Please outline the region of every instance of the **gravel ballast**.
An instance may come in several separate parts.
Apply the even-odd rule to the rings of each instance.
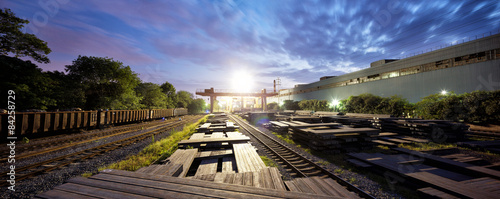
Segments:
[[[15,183],[15,192],[6,189],[8,187],[2,187],[3,190],[0,196],[0,198],[32,198],[37,194],[51,189],[62,184],[69,179],[75,177],[80,176],[84,173],[97,173],[99,168],[123,160],[128,156],[137,154],[152,142],[152,139],[145,139],[141,141],[124,147],[122,147],[106,153],[103,155],[99,155],[89,159],[71,164],[53,171],[20,181]],[[34,157],[32,157],[16,161],[16,167],[19,168],[23,166],[46,160],[67,154],[83,150],[107,143],[115,141],[146,132],[146,130],[140,130],[134,132],[106,138],[94,141],[90,143],[83,144],[66,149],[62,151],[58,151]],[[157,140],[167,137],[173,131],[171,130],[158,133],[154,139]],[[4,163],[0,165],[1,168],[5,168],[8,166]],[[174,130],[182,130],[183,126],[181,126]]]

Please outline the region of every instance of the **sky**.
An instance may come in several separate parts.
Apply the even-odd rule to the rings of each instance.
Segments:
[[[236,89],[248,91],[259,91],[264,88],[271,92],[274,79],[281,78],[281,88],[291,88],[295,85],[316,82],[323,76],[337,76],[370,67],[371,62],[383,59],[396,59],[446,46],[458,41],[462,42],[483,34],[498,33],[500,29],[500,1],[426,0],[327,0],[323,1],[289,0],[168,0],[105,0],[1,0],[0,7],[9,8],[19,17],[32,21],[23,30],[47,42],[52,51],[48,56],[51,60],[50,64],[35,63],[45,71],[62,70],[80,55],[85,56],[109,57],[122,62],[138,74],[142,81],[161,84],[167,81],[173,84],[177,89],[191,92],[212,87],[216,89]]]

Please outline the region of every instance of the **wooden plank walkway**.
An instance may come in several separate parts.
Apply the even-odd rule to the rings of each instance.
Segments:
[[[115,198],[119,199],[128,198],[298,198],[306,199],[337,198],[343,198],[334,196],[305,193],[301,193],[239,185],[230,185],[213,182],[209,183],[200,180],[162,176],[133,172],[117,170],[103,170],[100,174],[87,178],[79,177],[71,179],[65,184],[55,187],[55,189],[37,195],[36,198]]]
[[[265,164],[257,153],[252,145],[248,143],[242,143],[238,144],[233,144],[233,150],[235,155],[236,163],[238,169],[238,173],[251,172],[255,171],[259,171],[264,168],[266,168]]]
[[[250,138],[246,137],[242,137],[240,138],[209,138],[203,139],[187,140],[183,140],[178,143],[179,147],[181,144],[185,149],[185,147],[190,146],[197,147],[202,144],[217,143],[225,143],[223,142],[230,143],[238,143],[250,141]]]
[[[185,177],[194,160],[198,153],[198,149],[177,149],[165,162],[165,164],[182,164],[183,171],[182,172],[179,176],[180,177]]]
[[[218,159],[206,159],[202,160],[196,172],[195,176],[199,176],[207,174],[214,174],[218,171],[217,170]]]
[[[309,193],[317,194],[334,196],[348,198],[360,198],[352,192],[350,192],[346,189],[330,178],[310,177],[308,178],[297,178],[290,181],[285,181],[285,185],[286,184],[290,191],[296,192]]]
[[[174,164],[160,165],[157,164],[153,165],[149,165],[151,166],[141,168],[135,172],[143,173],[147,173],[157,175],[162,175],[178,177],[180,175],[181,175],[184,169],[182,164]]]

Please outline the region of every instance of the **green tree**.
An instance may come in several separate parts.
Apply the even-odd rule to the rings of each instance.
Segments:
[[[120,61],[115,61],[111,58],[80,56],[70,65],[66,65],[66,72],[75,79],[74,81],[78,82],[85,94],[86,101],[85,105],[85,109],[109,109],[107,108],[124,109],[130,107],[135,107],[138,100],[134,94],[134,88],[141,82],[137,75],[137,74],[132,71],[129,66],[124,66]]]
[[[190,92],[184,91],[180,91],[178,92],[177,93],[177,97],[178,99],[177,104],[177,108],[188,108],[188,106],[191,102],[193,100],[193,96]]]
[[[167,108],[167,95],[165,95],[159,85],[152,83],[141,83],[135,88],[137,95],[137,96],[141,98],[140,102],[145,108],[150,109],[156,109]]]
[[[79,83],[75,81],[71,75],[67,75],[62,72],[58,71],[49,71],[44,72],[52,81],[49,83],[53,86],[53,90],[52,94],[46,93],[46,95],[53,99],[55,99],[57,102],[55,106],[49,107],[49,109],[58,109],[63,110],[73,108],[84,108],[85,104],[85,98],[84,91],[81,87]]]
[[[174,86],[168,82],[165,82],[160,86],[162,90],[162,92],[166,94],[167,96],[167,107],[169,108],[173,108],[177,107],[177,99],[176,90]]]
[[[13,53],[17,57],[22,56],[20,57],[27,56],[32,57],[36,61],[42,63],[49,63],[50,61],[46,55],[52,51],[48,48],[47,43],[42,40],[38,39],[34,34],[24,33],[20,30],[25,26],[22,24],[27,24],[30,22],[27,20],[21,19],[17,17],[12,13],[10,9],[4,8],[6,9],[0,9],[0,55],[6,55],[9,53]]]
[[[42,72],[42,70],[37,66],[29,61],[24,61],[18,58],[0,55],[0,92],[5,94],[9,90],[13,90],[15,93],[16,110],[21,111],[27,109],[41,109],[45,110],[56,105],[56,100],[50,97],[53,93],[55,89],[52,79]],[[2,98],[0,101],[2,107],[7,106],[7,98]]]
[[[298,101],[288,100],[284,100],[283,102],[283,106],[285,109],[286,110],[301,110],[299,106],[299,102]]]
[[[206,108],[205,105],[205,101],[203,99],[199,98],[191,101],[191,102],[188,106],[188,110],[190,114],[203,113]]]
[[[273,103],[268,103],[266,108],[268,109],[266,110],[277,110],[275,111],[279,110],[279,106],[277,102],[271,102]]]

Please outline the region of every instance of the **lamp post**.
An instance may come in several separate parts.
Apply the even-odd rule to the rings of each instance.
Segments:
[[[332,100],[332,104],[334,107],[334,112],[337,112],[337,107],[340,103],[341,102],[337,99],[333,99],[335,100]]]

